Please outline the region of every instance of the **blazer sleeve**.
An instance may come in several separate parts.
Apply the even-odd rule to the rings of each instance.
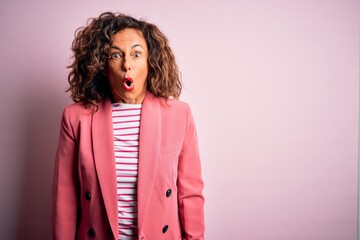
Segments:
[[[79,191],[79,186],[77,174],[77,146],[72,127],[69,122],[68,111],[65,109],[62,117],[59,137],[55,160],[53,178],[51,215],[52,223],[52,236],[54,240],[68,240],[75,239],[77,222],[77,215],[79,199],[78,195]]]
[[[187,121],[183,146],[179,157],[178,170],[178,178],[177,182],[178,188],[178,197],[180,216],[181,223],[184,236],[183,236],[185,240],[203,240],[205,228],[204,219],[204,197],[202,193],[204,185],[201,173],[201,165],[199,153],[196,129],[191,111],[187,104]]]

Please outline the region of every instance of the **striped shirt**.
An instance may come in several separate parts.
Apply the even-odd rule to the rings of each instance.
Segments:
[[[113,131],[114,135],[114,146],[116,170],[117,182],[118,206],[118,223],[119,231],[118,240],[128,240],[137,239],[137,188],[138,166],[139,134],[141,109],[142,105],[140,104],[134,104],[114,103],[112,107]]]

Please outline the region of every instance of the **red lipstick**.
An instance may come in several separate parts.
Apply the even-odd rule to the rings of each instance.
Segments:
[[[133,90],[134,86],[133,82],[134,82],[132,78],[124,78],[123,81],[123,85],[125,89],[125,90],[129,91]]]

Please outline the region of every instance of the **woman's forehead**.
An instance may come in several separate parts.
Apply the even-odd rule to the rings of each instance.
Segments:
[[[137,29],[127,28],[125,28],[115,33],[113,37],[113,41],[123,41],[140,40],[138,39],[145,41],[145,39],[141,31]]]
[[[147,45],[145,40],[141,31],[136,29],[123,29],[125,30],[118,31],[113,37],[111,48],[113,48],[122,51],[128,49],[132,49],[137,47],[142,48],[147,51]]]

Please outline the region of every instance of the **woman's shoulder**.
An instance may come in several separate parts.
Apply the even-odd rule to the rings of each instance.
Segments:
[[[91,112],[91,108],[86,106],[85,104],[78,102],[76,103],[72,103],[64,107],[64,113],[71,114],[80,114],[89,113]]]
[[[188,103],[180,100],[174,99],[162,99],[164,98],[160,99],[161,113],[169,117],[173,116],[175,118],[181,120],[186,120],[182,118],[187,118],[187,117],[191,111]]]
[[[181,109],[186,109],[189,107],[187,103],[183,101],[181,101],[172,97],[167,98],[158,96],[156,96],[152,93],[148,91],[147,90],[145,98],[144,103],[147,102],[149,105],[154,104],[160,104],[161,108],[166,109],[174,109],[172,110]]]
[[[96,106],[87,106],[84,104],[79,102],[77,103],[73,103],[68,105],[64,107],[63,114],[63,118],[67,119],[71,122],[76,122],[82,119],[88,119],[94,113],[95,107]]]
[[[178,109],[185,109],[189,108],[189,104],[186,102],[176,99],[170,98],[166,99],[164,98],[160,98],[160,102],[163,107]]]

